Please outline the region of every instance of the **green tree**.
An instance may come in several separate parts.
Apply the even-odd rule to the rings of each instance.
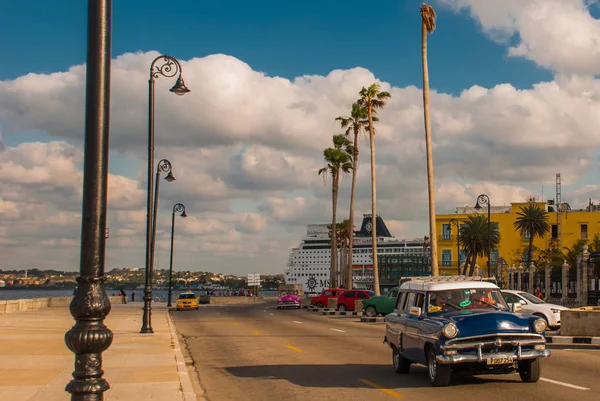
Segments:
[[[548,213],[536,203],[530,202],[529,204],[521,208],[517,213],[517,218],[513,224],[515,229],[525,238],[528,234],[529,238],[527,264],[527,269],[529,268],[533,259],[532,251],[534,237],[543,238],[550,230],[550,225],[548,222]]]
[[[437,253],[437,241],[435,212],[434,175],[432,153],[430,114],[429,85],[427,50],[427,33],[431,34],[435,30],[436,24],[436,14],[433,8],[427,4],[423,3],[420,9],[421,19],[421,45],[423,88],[424,119],[425,131],[428,187],[429,203],[429,220],[431,243],[431,253],[432,275],[436,276],[439,275],[439,271]]]
[[[333,135],[333,141],[334,147],[325,149],[323,153],[326,165],[318,171],[318,175],[323,175],[324,180],[331,175],[332,183],[332,223],[331,227],[336,227],[337,209],[337,202],[340,176],[340,172],[347,173],[351,171],[352,167],[352,156],[347,152],[352,146],[349,140],[343,134]],[[330,284],[333,288],[337,286],[337,230],[332,230],[331,251],[331,261]]]
[[[363,87],[359,93],[360,97],[357,103],[360,107],[365,107],[367,110],[370,145],[371,167],[372,217],[372,255],[374,282],[374,291],[376,296],[381,295],[379,285],[379,275],[377,252],[376,225],[376,179],[375,156],[375,147],[374,140],[375,134],[374,121],[374,114],[376,114],[378,109],[382,109],[385,105],[387,99],[391,98],[390,93],[380,90],[380,84],[374,83],[367,88]]]
[[[467,274],[467,270],[470,265],[468,273],[469,277],[473,275],[477,258],[486,255],[488,250],[488,229],[489,223],[486,216],[478,215],[468,216],[466,221],[461,224],[460,233],[459,244],[461,248],[467,255],[464,268],[462,274]],[[491,233],[491,251],[497,248],[500,241],[500,236],[497,223],[492,222]]]
[[[341,116],[334,119],[340,122],[341,127],[346,129],[345,133],[348,138],[353,133],[353,166],[349,216],[348,231],[349,240],[348,249],[349,255],[353,254],[354,218],[355,197],[356,181],[358,165],[358,157],[359,153],[358,138],[361,133],[369,130],[369,118],[367,109],[354,103],[351,110],[350,116],[346,117]],[[350,255],[348,262],[346,280],[347,288],[353,288],[352,277],[352,258]],[[374,116],[372,118],[374,122],[378,121],[378,117]]]

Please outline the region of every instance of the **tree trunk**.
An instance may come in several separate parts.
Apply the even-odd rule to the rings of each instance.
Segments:
[[[380,294],[378,270],[377,249],[376,224],[376,180],[375,157],[374,130],[372,114],[372,105],[368,104],[368,112],[370,136],[371,169],[371,178],[372,200],[372,251],[373,273],[374,277],[373,280],[375,296],[379,296]]]
[[[476,265],[477,259],[477,254],[473,254],[473,255],[469,272],[469,276],[473,276],[474,274],[474,270]]]
[[[347,289],[352,289],[353,287],[352,269],[353,263],[353,246],[354,224],[354,210],[355,196],[358,154],[358,141],[359,129],[355,124],[354,131],[353,167],[351,193],[349,218],[349,228],[348,233],[349,237],[348,254],[349,254],[348,259],[347,284]]]
[[[529,269],[531,265],[532,261],[532,252],[533,240],[533,236],[531,232],[529,234],[530,236],[528,248],[528,259],[526,268]],[[531,287],[531,282],[530,285]]]
[[[331,288],[337,288],[337,256],[338,252],[337,245],[337,229],[336,225],[337,209],[337,200],[339,180],[339,171],[332,171],[333,178],[332,187],[332,227],[331,232],[332,232],[331,255],[331,273],[330,284]]]
[[[429,196],[429,220],[431,248],[431,258],[432,276],[439,276],[439,271],[437,255],[437,247],[436,222],[434,185],[431,135],[429,101],[429,82],[427,56],[427,30],[424,22],[422,22],[422,56],[423,78],[423,91],[424,117],[426,144],[428,192]]]

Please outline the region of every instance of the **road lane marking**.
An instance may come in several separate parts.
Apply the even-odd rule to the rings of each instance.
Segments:
[[[274,316],[274,314],[270,313],[269,312],[269,316]]]
[[[395,391],[381,386],[377,384],[365,379],[361,379],[360,381],[364,384],[371,387],[381,391],[396,398],[403,398],[403,395]]]
[[[299,353],[303,352],[303,351],[296,347],[289,345],[287,345],[287,348],[295,351]]]
[[[345,331],[343,330],[332,328],[330,330],[338,332],[345,333]]]
[[[236,326],[240,326],[240,323],[236,322],[232,323]]]
[[[302,322],[300,321],[293,321],[293,323],[302,324]]]
[[[261,333],[258,331],[256,330],[251,331],[256,335],[260,335]]]
[[[581,390],[589,390],[589,388],[579,386],[568,383],[563,382],[541,377],[540,380],[543,381],[555,384],[560,385],[571,388]]]

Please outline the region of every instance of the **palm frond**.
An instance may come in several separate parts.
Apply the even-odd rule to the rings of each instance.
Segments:
[[[424,3],[423,3],[420,9],[420,13],[422,18],[422,22],[425,26],[427,32],[431,34],[435,30],[436,26],[436,20],[437,16],[434,9],[430,6]]]

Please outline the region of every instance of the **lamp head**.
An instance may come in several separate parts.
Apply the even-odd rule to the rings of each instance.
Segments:
[[[187,93],[191,90],[187,88],[181,75],[180,74],[175,85],[169,90],[179,96],[185,95]]]
[[[474,209],[479,210],[483,209],[482,208],[479,202],[479,200],[477,200],[477,202],[474,208]]]
[[[183,218],[186,218],[187,216],[185,209],[181,214],[180,216]]]
[[[175,178],[170,170],[168,174],[165,178],[166,181],[171,182],[175,180]]]

